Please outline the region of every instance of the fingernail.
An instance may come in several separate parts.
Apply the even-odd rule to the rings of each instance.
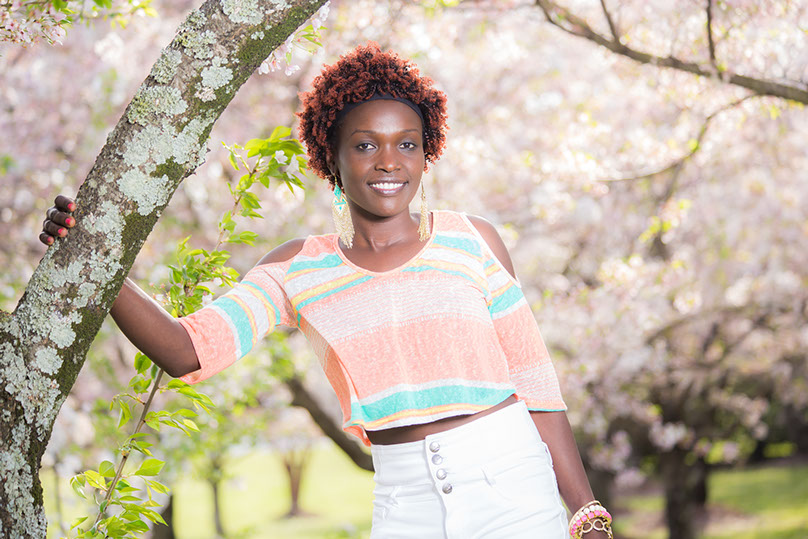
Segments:
[[[74,225],[75,221],[72,217],[68,217],[66,220],[66,222],[67,226],[71,226],[72,227]]]
[[[65,228],[59,228],[58,231],[59,236],[65,236],[67,232]]]
[[[48,245],[54,244],[53,243],[54,239],[52,237],[48,237],[46,241]]]
[[[76,207],[75,203],[70,203],[68,206],[69,211],[74,211]]]

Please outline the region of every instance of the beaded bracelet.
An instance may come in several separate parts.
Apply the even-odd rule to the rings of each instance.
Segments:
[[[569,529],[570,535],[573,539],[582,539],[583,535],[594,530],[599,531],[604,531],[610,539],[613,537],[611,526],[612,518],[609,512],[596,500],[592,500],[580,508],[573,516],[570,521]]]

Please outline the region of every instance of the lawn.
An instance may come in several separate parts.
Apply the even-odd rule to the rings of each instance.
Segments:
[[[717,471],[712,473],[709,480],[709,498],[706,526],[702,538],[710,539],[808,539],[808,463],[786,465],[785,460],[777,463],[746,469]],[[658,494],[629,496],[619,499],[618,504],[620,525],[615,529],[623,539],[663,539],[667,537],[663,522],[664,499]]]
[[[255,453],[231,460],[228,472],[234,479],[226,481],[222,490],[223,525],[229,538],[256,539],[260,538],[285,539],[365,538],[369,537],[372,491],[372,474],[358,469],[334,445],[324,445],[313,451],[302,489],[301,506],[310,516],[284,520],[289,503],[286,476],[278,455],[271,453]],[[709,480],[710,500],[704,539],[808,539],[808,463],[786,465],[781,461],[767,466],[714,472]],[[623,539],[665,539],[666,535],[662,520],[663,498],[652,487],[643,492],[618,498],[614,504],[617,536]],[[204,483],[188,478],[175,486],[175,524],[178,539],[214,539],[211,489]],[[47,510],[53,511],[53,474],[43,475]],[[66,516],[75,516],[77,509],[72,502],[64,504]],[[71,497],[72,492],[66,484],[62,485],[63,496]],[[55,530],[49,529],[49,537],[57,537]]]

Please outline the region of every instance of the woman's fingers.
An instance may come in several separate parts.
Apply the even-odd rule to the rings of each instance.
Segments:
[[[71,212],[75,211],[76,205],[74,201],[70,198],[63,195],[58,195],[55,200],[55,207],[63,212]]]
[[[66,237],[69,229],[76,225],[76,220],[71,214],[76,208],[75,202],[70,198],[63,195],[58,195],[54,202],[56,206],[49,208],[46,212],[46,218],[43,223],[42,232],[39,237],[40,241],[46,245],[52,245],[57,237]]]
[[[70,228],[75,225],[75,218],[68,213],[59,211],[54,208],[48,209],[46,223],[51,222],[55,223],[60,226]]]
[[[65,237],[67,234],[67,229],[66,227],[55,222],[50,220],[46,220],[43,224],[43,231],[48,234],[55,237]]]
[[[39,237],[40,241],[44,244],[49,246],[53,244],[55,240],[54,237],[44,232],[39,235]]]

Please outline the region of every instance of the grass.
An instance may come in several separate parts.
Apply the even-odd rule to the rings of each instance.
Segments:
[[[710,477],[708,486],[709,498],[706,524],[702,535],[703,539],[808,539],[808,465],[792,463],[788,465],[775,464],[736,470],[724,470],[713,472]],[[663,520],[664,502],[662,495],[653,492],[649,494],[627,496],[619,500],[618,505],[622,509],[617,516],[616,531],[622,538],[665,539],[667,535]]]
[[[277,454],[257,453],[233,460],[228,470],[229,475],[240,479],[228,482],[222,493],[223,526],[228,536],[256,538],[298,538],[302,539],[343,538],[365,538],[369,536],[373,485],[372,473],[358,469],[344,454],[332,445],[327,445],[313,451],[303,479],[300,506],[309,516],[290,519],[283,518],[289,507],[289,490],[285,471]],[[188,480],[177,486],[175,508],[176,531],[178,539],[213,539],[212,493],[205,483]]]
[[[291,519],[282,518],[289,508],[287,479],[278,455],[271,453],[255,453],[232,459],[227,471],[233,480],[225,481],[222,490],[223,525],[228,538],[271,539],[363,539],[369,537],[372,493],[372,474],[359,469],[329,443],[313,450],[302,488],[301,506],[310,516]],[[748,469],[716,471],[710,476],[708,514],[703,539],[808,539],[808,463],[782,462]],[[642,493],[619,497],[614,504],[616,511],[616,535],[623,539],[663,539],[667,537],[662,516],[665,502],[657,489],[653,488]],[[175,527],[178,539],[214,539],[211,489],[206,483],[188,478],[175,485]],[[71,503],[63,502],[66,520],[78,516],[81,510],[65,480],[61,487],[62,493]],[[42,474],[47,510],[53,515],[53,474]],[[49,528],[49,537],[58,537],[56,530]]]

